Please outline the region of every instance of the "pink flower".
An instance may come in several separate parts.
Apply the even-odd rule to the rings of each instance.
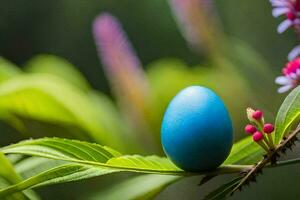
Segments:
[[[294,26],[294,28],[298,31],[300,27],[300,0],[270,0],[271,5],[273,6],[272,15],[275,17],[282,16],[280,15],[285,15],[286,17],[286,19],[282,22],[279,25],[277,29],[278,32],[281,33],[288,29],[289,27]]]
[[[275,82],[278,84],[282,85],[278,90],[279,93],[283,93],[289,90],[294,88],[300,84],[300,58],[297,58],[287,63],[285,67],[284,67],[282,71],[283,75],[276,78]]]

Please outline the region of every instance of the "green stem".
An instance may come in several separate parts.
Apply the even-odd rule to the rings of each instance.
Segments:
[[[269,134],[266,133],[264,134],[267,134],[268,139],[271,145],[271,146],[273,150],[275,146],[274,145],[273,138],[270,132]]]
[[[257,144],[260,145],[267,153],[269,151],[268,146],[264,141],[258,141]]]
[[[287,166],[300,163],[300,158],[295,158],[297,159],[293,159],[282,161],[277,162],[277,164],[275,165],[269,165],[265,167],[269,168],[278,167],[284,166]]]

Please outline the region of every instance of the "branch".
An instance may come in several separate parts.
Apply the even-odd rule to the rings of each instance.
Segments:
[[[296,164],[300,163],[300,158],[295,158],[297,159],[293,159],[282,161],[277,162],[276,165],[271,165],[265,166],[268,168],[278,167],[282,166],[286,166],[294,164]]]
[[[285,152],[287,148],[291,148],[294,143],[297,139],[297,134],[300,133],[300,127],[298,127],[286,138],[285,138],[278,144],[274,150],[270,150],[264,157],[261,161],[256,164],[244,177],[236,187],[232,190],[231,195],[236,191],[241,189],[243,185],[247,184],[251,181],[255,181],[256,175],[262,172],[262,168],[266,166],[267,164],[271,163],[271,166],[279,166],[276,162],[280,152]],[[281,164],[281,165],[285,165],[290,164],[291,161],[288,162],[286,161],[282,163]],[[294,162],[298,162],[300,160],[296,159],[298,160],[294,160]]]

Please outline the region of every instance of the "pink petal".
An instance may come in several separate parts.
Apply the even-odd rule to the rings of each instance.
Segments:
[[[292,24],[293,23],[289,20],[287,19],[285,20],[279,24],[279,25],[277,29],[278,34],[279,33],[282,33],[289,28]]]
[[[283,86],[278,89],[278,93],[282,93],[286,92],[294,87],[291,85],[286,85],[284,86]]]
[[[291,83],[291,80],[288,78],[284,76],[280,76],[275,79],[275,83],[282,85],[286,85]]]
[[[272,11],[272,13],[273,17],[277,17],[281,15],[285,14],[291,9],[284,7],[280,7],[278,8],[274,8]]]
[[[277,7],[289,6],[290,4],[291,3],[285,0],[281,1],[282,0],[270,0],[270,1],[272,5],[272,6]]]
[[[292,49],[288,55],[288,60],[292,60],[295,59],[299,54],[300,56],[300,45],[298,45]]]
[[[292,79],[296,79],[297,77],[296,73],[291,73],[289,74]]]

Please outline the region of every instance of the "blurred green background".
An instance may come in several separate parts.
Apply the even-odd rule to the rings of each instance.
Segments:
[[[174,57],[179,58],[190,64],[200,63],[201,59],[188,49],[186,43],[182,37],[171,14],[170,9],[166,1],[158,0],[151,0],[137,1],[131,0],[113,1],[98,1],[62,0],[44,1],[32,0],[27,2],[23,1],[13,0],[9,1],[1,1],[0,35],[1,55],[19,64],[23,63],[34,55],[40,53],[51,53],[66,58],[81,70],[94,87],[102,90],[107,88],[107,84],[103,79],[104,75],[98,60],[91,32],[92,19],[102,11],[109,11],[120,19],[142,62],[146,64],[163,57]],[[225,32],[231,35],[243,40],[253,47],[266,58],[273,70],[278,71],[286,61],[286,55],[296,43],[296,37],[291,30],[281,35],[277,34],[276,30],[279,20],[271,17],[271,7],[268,1],[252,0],[246,0],[242,2],[237,0],[229,0],[225,1],[214,1],[221,19]]]
[[[207,62],[205,56],[197,54],[189,49],[187,43],[181,35],[172,15],[169,6],[165,0],[124,0],[120,1],[112,0],[91,0],[87,1],[77,0],[62,0],[42,1],[36,0],[26,1],[12,0],[8,1],[0,0],[1,4],[0,11],[0,54],[5,58],[21,66],[34,55],[42,53],[53,54],[65,58],[76,66],[84,75],[93,87],[109,95],[111,94],[110,88],[98,58],[91,30],[92,22],[95,16],[104,11],[110,12],[120,20],[140,59],[145,66],[161,58],[177,58],[191,66]],[[267,61],[270,70],[279,75],[282,67],[285,63],[287,54],[298,41],[294,33],[290,31],[280,35],[275,31],[279,21],[271,16],[271,7],[268,0],[246,0],[242,1],[234,0],[220,1],[214,3],[223,25],[224,32],[231,36],[242,40],[258,52]],[[297,181],[300,177],[298,166],[275,169],[268,169],[264,176],[259,177],[259,182],[237,195],[231,199],[299,199],[300,192]],[[120,179],[120,175],[114,175],[84,181],[80,183],[71,183],[38,189],[43,199],[84,199],[84,195],[103,187],[109,187],[109,182]],[[185,179],[173,185],[157,197],[157,199],[200,199],[203,194],[215,187],[221,182],[219,178],[203,188],[198,188],[199,177]],[[13,129],[1,122],[0,131],[0,144],[4,145],[21,140],[20,135]],[[285,97],[273,91],[273,96],[265,96],[272,101],[276,98],[279,102]],[[121,175],[122,179],[131,175]],[[277,113],[275,108],[272,113]],[[241,137],[242,133],[235,137]],[[295,154],[299,153],[299,147]],[[274,80],[274,75],[270,75]],[[262,85],[265,90],[269,90]]]

